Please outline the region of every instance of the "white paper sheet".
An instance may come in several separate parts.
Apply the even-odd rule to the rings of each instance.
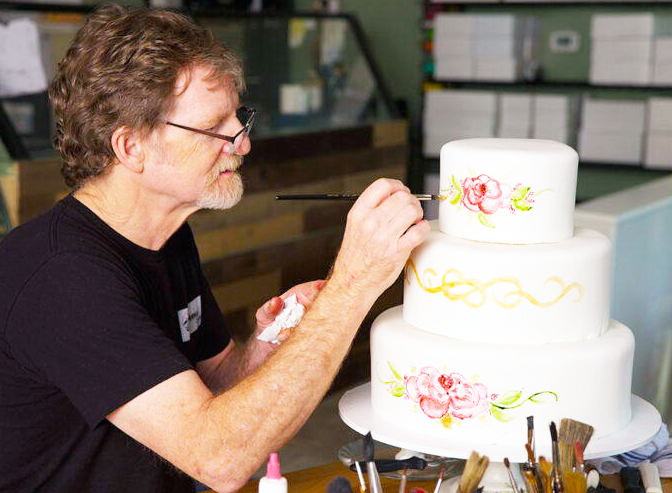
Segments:
[[[48,87],[44,68],[41,59],[38,28],[35,22],[26,18],[12,20],[7,24],[0,24],[0,97],[11,97],[42,92]]]

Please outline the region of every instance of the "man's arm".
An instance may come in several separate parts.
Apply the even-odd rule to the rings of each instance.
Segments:
[[[399,275],[412,249],[423,241],[429,230],[419,203],[399,181],[378,180],[365,191],[349,213],[343,242],[334,266],[333,274],[288,340],[264,364],[231,388],[215,397],[194,371],[185,371],[143,393],[109,415],[108,419],[119,428],[201,482],[219,491],[236,491],[263,462],[269,452],[278,449],[296,433],[326,393],[346,354],[358,328],[374,301]]]
[[[284,299],[296,294],[297,299],[306,309],[310,308],[320,290],[324,287],[325,281],[317,280],[296,285],[280,296],[273,297],[258,309],[256,313],[256,329],[246,342],[230,342],[225,349],[215,356],[197,363],[196,370],[203,381],[214,394],[221,393],[235,384],[254,371],[270,357],[278,348],[276,344],[260,341],[256,338],[265,328],[271,325],[284,306]],[[279,341],[288,340],[290,330],[281,332],[278,337]]]

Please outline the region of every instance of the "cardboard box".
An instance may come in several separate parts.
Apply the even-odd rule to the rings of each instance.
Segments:
[[[522,65],[519,60],[513,58],[503,59],[494,59],[477,58],[475,61],[475,68],[474,77],[476,80],[487,81],[512,82],[522,79]]]
[[[613,62],[591,63],[590,70],[590,82],[598,84],[625,85],[646,85],[650,84],[653,78],[653,64],[651,60],[644,60],[633,62]]]
[[[512,14],[481,14],[473,16],[472,20],[473,24],[473,31],[476,38],[501,37],[514,37],[522,28],[522,17]]]
[[[655,18],[653,13],[641,13],[639,14],[594,14],[591,19],[591,37],[596,38],[608,39],[611,38],[623,38],[649,36],[653,36],[655,27]]]
[[[573,145],[574,143],[568,127],[564,126],[558,126],[538,127],[534,126],[532,133],[532,138],[538,139],[551,140],[564,143],[568,145]]]
[[[653,72],[652,85],[659,86],[672,86],[672,62],[667,62],[663,63],[655,64]]]
[[[579,134],[579,140],[578,151],[581,161],[588,161],[606,163],[612,163],[638,165],[642,162],[642,133],[638,134],[633,132],[611,133],[603,133],[587,131],[583,128]]]
[[[654,51],[654,45],[652,36],[647,38],[617,39],[594,39],[591,44],[591,64],[601,64],[617,62],[634,63],[647,61],[648,64],[652,60]]]
[[[654,98],[656,97],[648,99],[648,131],[650,132],[663,131],[672,133],[672,98]]]
[[[433,54],[435,59],[446,58],[471,58],[473,51],[473,41],[469,38],[445,38],[441,39],[434,39],[433,44]]]
[[[441,58],[435,59],[434,70],[434,78],[438,80],[446,79],[447,80],[468,80],[474,78],[475,70],[473,59],[464,57],[466,58]]]
[[[492,127],[479,132],[473,131],[466,131],[460,128],[444,129],[425,129],[423,137],[423,154],[427,157],[439,157],[441,148],[444,144],[453,140],[457,140],[471,138],[483,138],[494,137],[494,128]]]
[[[587,99],[584,101],[581,124],[582,129],[591,133],[624,133],[640,135],[644,133],[644,129],[646,110],[646,103],[643,101],[624,101],[602,100]]]
[[[570,110],[570,97],[565,95],[553,94],[538,94],[534,96],[534,118],[536,122],[544,119],[546,115],[553,114],[561,114],[568,115]]]
[[[438,90],[425,92],[425,113],[436,114],[441,115],[447,112],[454,114],[458,113],[481,114],[489,115],[494,118],[497,108],[497,94],[493,91],[451,90]]]
[[[672,36],[660,36],[654,38],[654,63],[662,62],[667,61],[672,61]]]
[[[647,167],[661,169],[672,169],[672,131],[668,132],[657,132],[648,134],[646,140],[646,144],[644,164]]]
[[[488,36],[474,39],[472,43],[472,55],[477,59],[500,59],[498,58],[522,60],[524,38],[521,36],[514,36],[500,37]]]
[[[434,18],[434,38],[467,38],[472,36],[474,31],[473,15],[460,13],[439,13]]]

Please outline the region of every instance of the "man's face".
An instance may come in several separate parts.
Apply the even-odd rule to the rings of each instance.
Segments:
[[[243,157],[250,149],[249,137],[244,140],[235,154],[227,154],[232,144],[222,140],[164,124],[151,137],[152,160],[154,168],[152,188],[156,187],[184,204],[193,205],[199,208],[220,209],[230,208],[240,201],[243,191],[243,184],[237,169],[242,163]],[[219,81],[206,79],[210,72],[208,67],[195,66],[189,74],[184,73],[177,79],[175,91],[177,95],[175,103],[166,120],[183,125],[226,135],[233,136],[242,128],[242,123],[235,117],[239,102],[237,93],[231,84],[222,85]]]

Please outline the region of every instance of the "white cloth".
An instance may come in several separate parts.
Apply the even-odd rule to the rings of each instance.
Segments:
[[[295,293],[284,300],[284,306],[271,325],[264,329],[257,337],[257,339],[266,342],[270,342],[276,344],[280,344],[277,337],[281,331],[287,329],[295,327],[300,321],[305,312],[305,308],[297,299]]]
[[[657,433],[650,442],[638,448],[628,452],[605,458],[588,460],[586,462],[595,466],[601,474],[610,474],[617,473],[622,467],[631,466],[635,466],[641,462],[648,460],[657,466],[661,477],[672,477],[672,441],[669,436],[667,425],[663,423]]]

